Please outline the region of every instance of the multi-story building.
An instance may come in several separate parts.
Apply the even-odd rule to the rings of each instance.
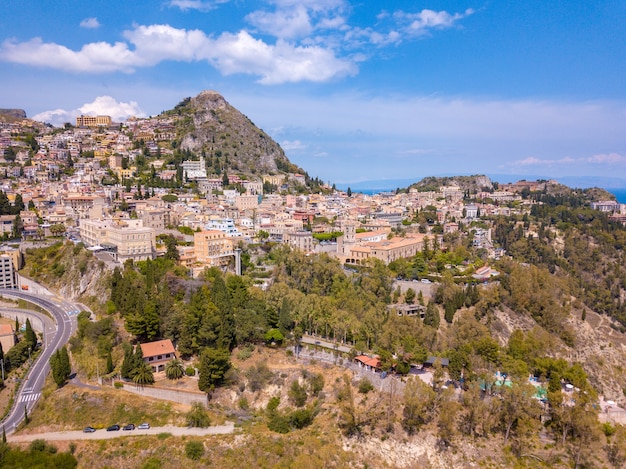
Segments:
[[[13,258],[5,253],[0,256],[0,288],[17,289],[18,285],[17,270],[14,265]]]
[[[235,207],[241,211],[254,209],[258,207],[258,195],[240,195],[235,197]]]
[[[111,125],[112,121],[110,116],[89,116],[81,115],[76,118],[76,127],[98,127],[103,126],[107,127]]]
[[[107,219],[103,220],[80,220],[80,232],[81,238],[86,245],[111,252],[116,260],[122,263],[129,259],[138,260],[154,259],[156,246],[155,228],[145,227],[142,220],[130,220]]]
[[[227,264],[229,261],[229,256],[233,256],[233,245],[231,239],[223,231],[217,230],[207,230],[194,233],[194,243],[195,261],[203,266],[214,266]]]
[[[289,245],[293,248],[306,252],[313,252],[313,240],[312,233],[308,231],[302,230],[303,231],[289,232],[283,234],[283,242]]]

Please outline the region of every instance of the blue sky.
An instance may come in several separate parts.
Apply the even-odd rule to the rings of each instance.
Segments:
[[[131,115],[152,116],[203,90],[214,89],[280,143],[291,160],[322,180],[340,183],[376,179],[420,178],[431,175],[476,173],[550,177],[579,176],[626,177],[626,1],[412,1],[358,2],[338,0],[282,0],[260,1],[224,0],[46,1],[22,0],[0,2],[0,108],[24,108],[29,116],[59,125],[82,113],[108,114],[118,121]]]

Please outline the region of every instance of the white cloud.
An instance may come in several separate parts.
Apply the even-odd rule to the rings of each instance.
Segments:
[[[598,166],[605,166],[626,165],[626,156],[623,156],[617,153],[611,153],[607,154],[597,154],[587,157],[578,157],[576,158],[569,156],[557,159],[545,159],[534,157],[529,157],[511,162],[510,166],[519,167],[537,167],[578,166],[588,164]]]
[[[253,12],[246,16],[246,20],[261,31],[268,33],[280,38],[293,38],[306,36],[311,33],[313,29],[307,9],[300,4],[295,7],[275,12],[257,11]]]
[[[406,13],[402,11],[394,12],[393,17],[400,23],[406,25],[405,31],[412,35],[422,35],[428,32],[429,29],[440,29],[452,27],[457,21],[466,17],[474,13],[473,9],[468,9],[463,13],[459,13],[451,14],[445,11],[435,11],[428,9],[424,9],[420,12],[416,13]]]
[[[99,96],[93,101],[85,104],[74,110],[68,110],[58,109],[42,112],[33,116],[33,120],[49,123],[56,126],[60,126],[67,122],[75,123],[75,118],[80,115],[107,115],[111,117],[114,122],[123,121],[133,116],[138,117],[145,117],[146,115],[135,101],[127,102],[119,102],[110,96]]]
[[[349,60],[336,57],[333,51],[316,45],[300,46],[280,40],[273,46],[253,37],[245,30],[236,34],[224,33],[215,40],[199,30],[176,29],[168,25],[139,26],[124,32],[124,37],[134,46],[134,50],[130,49],[127,43],[119,42],[112,44],[101,42],[86,44],[78,52],[56,43],[44,43],[39,37],[21,44],[9,39],[0,46],[0,59],[11,62],[70,71],[94,73],[119,71],[129,73],[140,67],[153,66],[164,60],[185,61],[196,61],[207,60],[224,75],[239,73],[257,75],[261,84],[275,84],[304,81],[321,82],[358,73],[356,65]]]
[[[357,71],[357,66],[348,60],[336,58],[332,51],[316,46],[296,46],[280,39],[273,47],[260,40],[255,39],[244,30],[235,35],[224,33],[214,42],[211,61],[225,76],[236,73],[252,73],[261,76],[260,83],[265,84],[275,84],[304,81],[323,82],[338,77],[354,75]]]
[[[87,29],[96,29],[100,27],[101,26],[97,18],[95,17],[89,17],[91,18],[86,18],[81,21],[80,23],[80,27]]]
[[[5,40],[0,48],[0,59],[5,61],[28,65],[80,72],[107,72],[116,71],[131,72],[136,65],[137,59],[135,53],[129,50],[125,43],[118,42],[112,45],[104,42],[99,42],[87,44],[78,51],[74,51],[64,46],[54,43],[45,43],[38,37],[25,42],[18,43],[13,40]]]
[[[611,153],[607,154],[597,154],[587,158],[587,162],[594,164],[624,165],[626,165],[626,156],[621,155],[617,153]]]
[[[286,151],[299,150],[305,149],[307,147],[299,140],[294,140],[292,141],[286,140],[280,143],[281,147]]]
[[[205,0],[169,0],[168,6],[178,8],[183,11],[194,10],[205,12],[212,10],[216,8],[218,4],[225,3],[230,0],[203,1]]]

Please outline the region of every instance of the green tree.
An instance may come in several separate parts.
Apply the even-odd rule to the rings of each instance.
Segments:
[[[291,403],[297,407],[302,407],[306,404],[307,396],[306,388],[299,383],[298,380],[294,380],[291,385],[288,391],[288,395]]]
[[[200,357],[199,376],[198,386],[200,390],[209,394],[218,386],[223,383],[226,372],[231,368],[230,355],[229,350],[207,348],[202,353]]]
[[[57,386],[58,387],[62,387],[65,383],[69,375],[70,374],[66,373],[65,366],[62,359],[60,349],[57,349],[50,358],[50,366],[53,378]]]
[[[189,427],[205,428],[210,425],[210,420],[205,407],[202,403],[198,402],[193,402],[190,411],[185,414],[186,422]]]
[[[173,359],[168,361],[165,368],[166,377],[171,380],[176,380],[180,379],[184,376],[185,372],[184,366],[181,360],[177,359]]]
[[[114,368],[114,367],[111,351],[110,349],[107,353],[106,364],[106,373],[109,374],[113,372]]]
[[[29,319],[27,317],[26,321],[25,326],[24,338],[26,342],[31,349],[33,351],[34,351],[37,343],[37,338],[36,334],[33,329]]]
[[[71,365],[69,355],[66,346],[64,346],[59,349],[59,351],[61,370],[65,379],[69,379],[71,372]]]
[[[135,369],[134,374],[132,380],[138,387],[142,387],[145,385],[154,383],[154,378],[152,368],[148,363],[143,363]]]
[[[415,291],[411,288],[408,288],[406,292],[405,293],[405,302],[408,304],[413,304],[415,300],[416,296],[416,295]]]
[[[408,380],[404,390],[404,403],[401,424],[404,430],[410,435],[416,433],[421,427],[432,419],[434,407],[435,393],[432,388],[418,378],[413,377]]]
[[[440,322],[440,316],[439,311],[437,307],[433,301],[430,301],[427,306],[424,319],[424,324],[432,327],[438,329]]]
[[[121,366],[120,373],[123,379],[132,379],[133,369],[134,369],[133,356],[133,349],[131,345],[127,343],[123,344],[124,350],[124,358]]]

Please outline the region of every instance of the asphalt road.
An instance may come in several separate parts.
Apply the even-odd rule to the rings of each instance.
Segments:
[[[79,311],[78,307],[72,303],[51,295],[7,289],[0,289],[1,296],[26,300],[41,307],[50,313],[56,323],[56,329],[46,334],[45,341],[46,345],[36,360],[32,365],[27,375],[15,396],[13,407],[7,417],[0,423],[4,428],[6,434],[12,434],[25,417],[25,410],[30,414],[40,396],[47,375],[50,369],[49,362],[51,356],[56,350],[67,342],[76,329],[76,316]]]

